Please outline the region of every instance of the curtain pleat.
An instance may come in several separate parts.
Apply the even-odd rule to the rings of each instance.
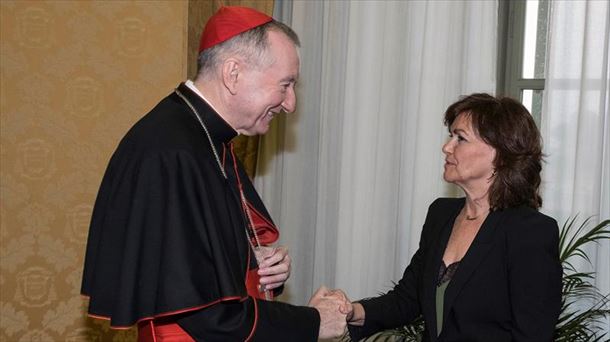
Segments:
[[[543,210],[556,219],[561,226],[568,218],[579,215],[579,223],[590,216],[594,225],[610,217],[610,14],[610,4],[606,1],[552,1],[548,45],[548,61],[541,122],[545,152],[547,156],[542,182]],[[610,293],[610,241],[606,240],[598,244],[590,244],[585,250],[591,261],[575,260],[575,266],[582,272],[596,272],[593,282],[604,295]],[[610,334],[610,317],[601,326]]]

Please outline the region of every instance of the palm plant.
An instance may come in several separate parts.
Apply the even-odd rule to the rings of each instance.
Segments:
[[[605,239],[610,239],[610,219],[606,219],[589,229],[591,217],[584,220],[581,224],[577,225],[577,216],[564,222],[560,232],[559,250],[563,273],[562,302],[560,316],[555,330],[554,341],[559,342],[594,342],[601,341],[607,335],[604,333],[600,335],[601,325],[610,315],[610,294],[603,295],[591,282],[594,278],[596,272],[588,272],[578,271],[573,263],[578,259],[583,259],[590,265],[591,261],[584,249],[592,243],[598,243]],[[410,324],[400,328],[376,333],[363,341],[369,342],[419,342],[424,329],[424,323],[421,317]],[[348,337],[340,341],[350,341]]]
[[[590,216],[577,227],[576,216],[564,223],[560,233],[560,258],[563,268],[563,287],[561,313],[555,332],[555,341],[601,341],[606,334],[598,335],[604,319],[610,316],[608,305],[610,298],[608,294],[603,296],[591,282],[594,278],[595,272],[586,272],[578,271],[574,266],[573,262],[578,259],[583,259],[590,264],[591,262],[584,248],[592,242],[597,243],[601,240],[610,238],[610,220],[605,220],[588,230],[587,229],[591,220]],[[588,308],[579,307],[583,302],[588,303]]]

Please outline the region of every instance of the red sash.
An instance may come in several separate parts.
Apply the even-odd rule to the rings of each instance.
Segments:
[[[271,222],[263,215],[256,210],[252,204],[248,202],[247,204],[249,209],[252,220],[252,224],[254,227],[255,233],[260,241],[261,245],[269,245],[273,243],[278,240],[279,236],[279,232],[276,226]],[[257,243],[254,240],[253,243]]]

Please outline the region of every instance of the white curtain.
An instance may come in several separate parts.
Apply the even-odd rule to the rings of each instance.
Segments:
[[[255,183],[281,231],[281,243],[290,247],[294,270],[282,299],[296,304],[304,304],[319,285],[343,288],[354,299],[377,294],[388,289],[398,280],[416,249],[427,207],[437,197],[457,194],[441,178],[443,159],[441,146],[448,134],[441,121],[444,110],[461,95],[476,92],[492,92],[495,88],[497,17],[497,1],[276,1],[276,17],[292,26],[301,38],[301,74],[299,83],[297,112],[277,119],[271,131],[263,138]]]
[[[543,181],[543,210],[553,216],[561,224],[569,217],[578,214],[581,219],[593,216],[594,224],[610,217],[610,78],[609,74],[610,6],[608,1],[553,1],[551,7],[547,78],[543,100],[542,131],[547,159]],[[584,271],[597,271],[595,283],[603,294],[610,294],[610,241],[590,246],[588,253],[593,265],[582,262],[578,266]]]

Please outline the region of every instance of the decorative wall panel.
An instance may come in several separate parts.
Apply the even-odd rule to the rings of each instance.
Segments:
[[[0,1],[0,182],[0,341],[134,341],[135,330],[110,332],[106,323],[85,317],[87,300],[79,295],[85,247],[91,211],[103,172],[114,149],[128,128],[186,77],[188,1],[4,1]]]

